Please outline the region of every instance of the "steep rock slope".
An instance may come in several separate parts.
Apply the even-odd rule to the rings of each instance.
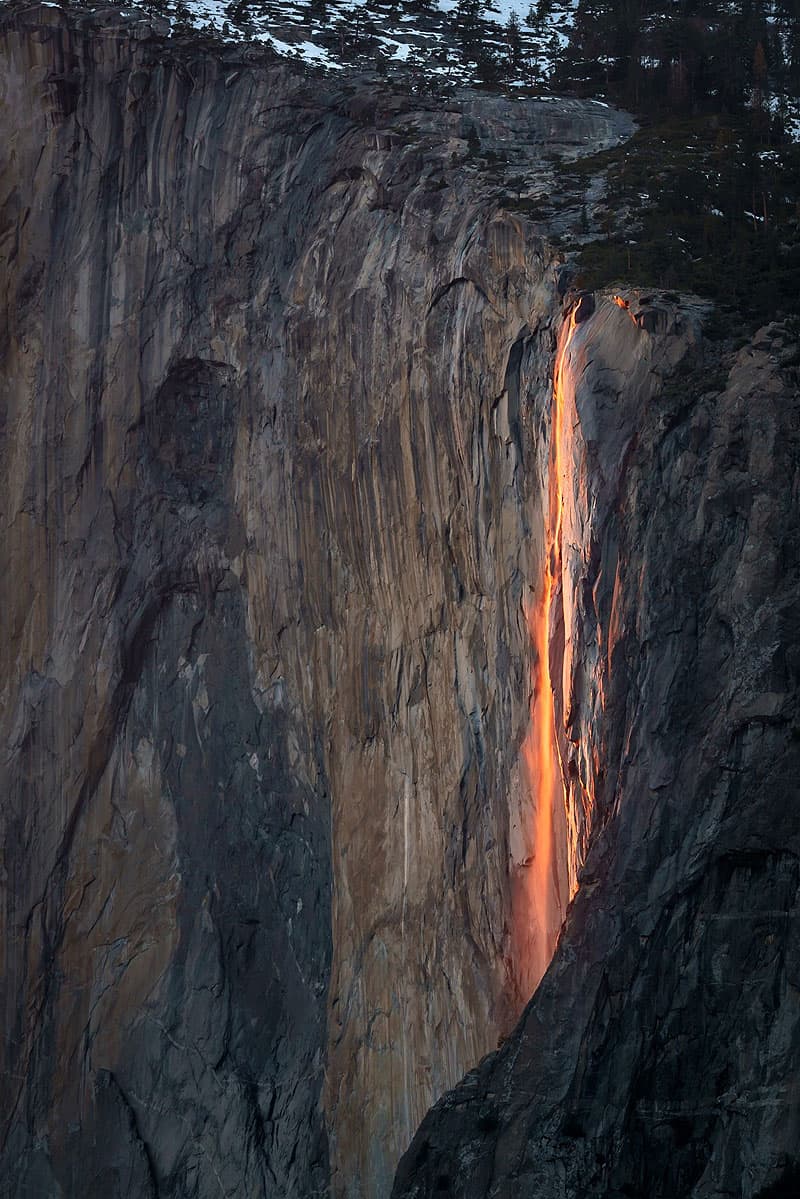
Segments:
[[[429,1105],[492,1046],[522,1005],[525,965],[512,957],[513,880],[524,870],[529,802],[516,760],[529,720],[531,651],[524,606],[541,579],[541,503],[557,294],[554,255],[531,228],[496,208],[466,156],[472,127],[486,145],[513,144],[521,169],[551,178],[549,156],[609,145],[631,130],[629,120],[597,105],[454,102],[441,111],[350,84],[337,91],[235,49],[159,40],[140,16],[70,14],[45,6],[6,14],[2,28],[2,488],[3,990],[2,1186],[12,1193],[91,1196],[288,1195],[387,1193],[395,1164]]]
[[[696,350],[680,355],[684,369],[661,384],[658,367],[691,323],[691,309],[646,308],[606,304],[578,328],[567,359],[570,455],[565,492],[564,590],[574,601],[560,728],[567,777],[592,792],[594,837],[551,969],[511,1038],[432,1110],[400,1165],[393,1193],[398,1198],[453,1194],[468,1199],[508,1196],[773,1196],[797,1194],[800,1114],[800,954],[798,776],[800,757],[797,632],[800,627],[798,480],[800,425],[796,342],[784,327],[768,326],[740,351],[716,387]]]

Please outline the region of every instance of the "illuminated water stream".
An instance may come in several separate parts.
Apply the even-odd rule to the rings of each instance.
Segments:
[[[556,615],[556,605],[561,595],[561,561],[565,428],[565,392],[567,353],[577,325],[574,310],[562,326],[557,350],[552,399],[548,499],[545,511],[545,545],[543,577],[538,600],[527,615],[534,654],[530,729],[522,747],[522,757],[533,804],[533,851],[524,873],[523,960],[518,970],[524,991],[532,994],[551,960],[569,896],[570,886],[567,865],[567,800],[558,751],[554,690],[551,675],[550,650]]]

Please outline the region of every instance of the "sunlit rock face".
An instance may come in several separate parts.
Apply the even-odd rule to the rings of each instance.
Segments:
[[[543,587],[553,359],[561,316],[554,253],[529,225],[501,210],[465,154],[472,124],[488,147],[505,142],[548,184],[550,155],[598,149],[630,131],[630,121],[597,105],[480,101],[425,106],[351,82],[337,91],[236,51],[160,42],[141,18],[70,16],[46,6],[4,17],[0,158],[3,276],[2,542],[3,932],[2,1187],[12,1193],[74,1196],[387,1195],[396,1163],[429,1106],[508,1031],[529,993],[531,967],[511,933],[534,842],[530,788],[521,751],[530,730],[533,650],[527,619]],[[594,645],[574,658],[576,729],[596,710]],[[597,729],[558,750],[587,786]],[[564,532],[584,520],[581,495],[564,515]]]
[[[577,833],[579,886],[550,969],[512,1037],[430,1112],[398,1170],[395,1199],[450,1195],[466,1199],[513,1196],[777,1196],[797,1192],[800,938],[797,795],[800,595],[797,490],[800,432],[796,344],[785,328],[769,326],[727,363],[721,378],[700,335],[703,314],[696,305],[624,296],[600,301],[571,337],[564,364],[562,482],[561,599],[551,620],[550,661],[561,763]]]

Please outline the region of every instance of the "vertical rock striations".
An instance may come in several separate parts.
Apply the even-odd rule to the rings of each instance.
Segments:
[[[603,147],[630,130],[629,121],[601,106],[459,101],[445,110],[378,93],[368,81],[336,91],[235,49],[161,40],[146,21],[114,15],[80,16],[45,6],[4,15],[0,154],[3,456],[0,470],[3,782],[3,1039],[0,1180],[9,1193],[109,1197],[327,1194],[374,1197],[388,1192],[394,1164],[429,1105],[493,1044],[519,1008],[526,964],[511,959],[512,879],[530,855],[530,804],[518,760],[529,717],[531,652],[525,615],[539,581],[555,290],[553,253],[522,221],[497,209],[465,155],[470,127],[490,147],[510,138],[522,168],[549,177],[548,155]]]
[[[589,853],[554,961],[513,1036],[432,1109],[398,1169],[395,1199],[448,1194],[471,1199],[527,1194],[547,1199],[568,1195],[785,1196],[797,1192],[800,1040],[797,1019],[800,930],[796,783],[800,754],[796,636],[799,625],[797,471],[800,451],[796,349],[785,329],[768,327],[737,355],[726,378],[711,386],[696,343],[698,312],[662,302],[638,309],[628,298],[617,308],[607,300],[577,330],[569,348],[566,426],[573,431],[564,467],[562,563],[563,635],[551,638],[551,660],[563,663],[559,725],[562,763],[577,817],[589,796]]]

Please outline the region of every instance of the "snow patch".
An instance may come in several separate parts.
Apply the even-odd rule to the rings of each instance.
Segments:
[[[476,82],[477,68],[462,59],[455,22],[458,0],[432,0],[428,8],[417,7],[413,0],[398,0],[394,6],[376,4],[374,0],[301,0],[291,4],[275,0],[176,0],[160,0],[160,10],[174,30],[186,24],[230,42],[253,41],[268,45],[278,54],[316,69],[337,70],[351,63],[367,68],[387,61],[402,70],[405,66],[464,85]],[[568,42],[579,0],[557,0],[538,17],[536,0],[491,0],[482,12],[484,44],[494,53],[507,86],[518,87],[550,80],[559,57]],[[507,29],[510,18],[516,18],[521,56],[509,40]],[[52,0],[42,2],[58,7]]]

